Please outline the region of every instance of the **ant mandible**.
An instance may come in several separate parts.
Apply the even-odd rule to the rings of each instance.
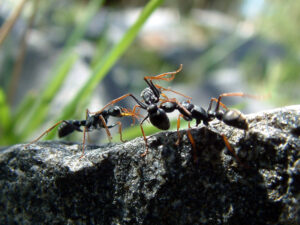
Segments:
[[[82,153],[81,157],[85,156],[84,155],[85,143],[86,137],[86,132],[89,132],[93,130],[98,130],[104,128],[105,129],[110,142],[112,138],[109,129],[114,127],[118,125],[119,127],[120,140],[123,142],[125,141],[122,138],[122,124],[119,120],[115,124],[107,125],[107,120],[108,122],[109,117],[119,117],[130,116],[137,119],[138,115],[130,111],[125,108],[122,108],[118,106],[111,107],[107,110],[103,110],[98,113],[90,113],[88,109],[86,111],[86,120],[62,120],[58,122],[44,132],[37,138],[25,146],[26,147],[31,144],[36,142],[42,138],[43,136],[47,134],[56,127],[60,125],[58,129],[58,134],[59,138],[65,137],[75,131],[83,132]],[[80,128],[83,127],[83,130]]]

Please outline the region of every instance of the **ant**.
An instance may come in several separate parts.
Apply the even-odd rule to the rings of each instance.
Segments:
[[[181,117],[188,122],[188,127],[187,134],[190,141],[193,147],[194,151],[194,161],[197,161],[196,152],[196,145],[190,131],[190,122],[195,118],[197,127],[201,122],[207,127],[212,120],[217,119],[225,123],[226,125],[246,131],[249,129],[249,125],[245,117],[239,110],[233,109],[228,109],[221,101],[222,97],[235,96],[255,98],[259,98],[256,96],[250,95],[240,92],[236,93],[224,93],[219,95],[218,99],[214,98],[211,98],[209,106],[207,110],[199,106],[192,104],[189,100],[181,102],[180,106],[177,101],[172,99],[161,102],[160,108],[168,112],[172,112],[177,110],[181,113],[178,117],[177,123],[177,127],[178,139],[176,143],[178,146],[180,139],[180,135],[179,131],[180,125],[180,119]],[[230,145],[228,140],[225,135],[221,134],[222,137],[226,146],[229,150],[234,156],[239,163],[240,159]],[[214,110],[212,110],[212,104],[215,100],[216,106]],[[187,114],[185,110],[182,110],[182,107],[186,109],[188,112]],[[225,111],[221,110],[220,106],[225,109]]]
[[[60,125],[58,129],[58,134],[59,138],[65,137],[75,131],[83,132],[82,154],[81,157],[84,157],[85,139],[86,133],[94,130],[98,130],[102,128],[106,128],[105,129],[110,142],[112,138],[109,129],[114,127],[118,125],[119,127],[120,140],[123,142],[125,141],[122,138],[122,124],[119,120],[115,124],[107,125],[109,117],[119,117],[130,116],[133,118],[138,117],[138,114],[131,112],[125,108],[117,106],[112,107],[107,110],[103,110],[98,113],[91,113],[87,108],[86,113],[86,120],[62,120],[58,122],[44,132],[37,138],[25,146],[26,147],[31,144],[36,142],[42,138],[43,136],[47,134],[56,127]],[[83,127],[83,130],[80,128]]]

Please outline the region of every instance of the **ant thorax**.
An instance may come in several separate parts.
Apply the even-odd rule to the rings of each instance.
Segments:
[[[152,103],[157,103],[159,100],[155,95],[153,91],[149,88],[145,88],[141,93],[141,97],[147,105],[154,104]]]
[[[86,126],[87,131],[91,131],[95,129],[104,128],[104,126],[103,122],[100,118],[101,115],[104,120],[106,124],[107,122],[108,116],[107,111],[104,110],[101,114],[91,115],[93,116],[88,116],[87,120],[86,121],[85,128]]]

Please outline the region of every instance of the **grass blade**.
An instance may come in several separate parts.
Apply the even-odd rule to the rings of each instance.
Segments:
[[[29,114],[37,99],[37,95],[35,93],[31,92],[29,92],[23,99],[21,103],[19,104],[17,109],[13,116],[12,127],[14,128],[16,124],[18,124],[24,119],[24,115],[28,115]]]
[[[92,0],[86,8],[86,12],[82,20],[75,28],[71,35],[67,41],[62,53],[58,60],[58,65],[55,70],[54,74],[53,79],[48,86],[48,88],[43,92],[40,100],[34,108],[32,112],[29,117],[25,119],[26,122],[23,130],[22,131],[22,139],[24,139],[30,135],[33,131],[43,123],[48,113],[49,104],[53,99],[61,86],[69,71],[78,57],[78,55],[73,53],[72,49],[82,38],[88,26],[87,25],[91,19],[97,12],[104,1],[102,0]]]
[[[1,131],[5,132],[8,128],[10,125],[11,119],[11,115],[10,108],[6,100],[6,97],[4,92],[0,87],[0,127]]]
[[[49,109],[50,103],[55,96],[57,92],[61,86],[65,78],[69,72],[76,60],[77,60],[78,56],[77,54],[71,54],[63,63],[52,81],[44,92],[40,98],[39,104],[34,107],[33,112],[30,113],[30,117],[29,118],[25,118],[26,120],[22,130],[21,128],[21,139],[23,140],[31,134],[36,128],[40,126],[40,125],[44,120],[47,114]]]
[[[10,138],[7,131],[10,129],[10,125],[12,120],[11,115],[10,108],[6,99],[6,97],[4,92],[0,87],[0,138],[0,145],[5,145],[9,143],[10,142],[9,140]]]
[[[80,103],[84,102],[91,94],[94,91],[98,84],[108,72],[116,62],[126,50],[133,41],[144,24],[153,12],[164,0],[151,0],[145,7],[136,21],[126,33],[121,40],[111,51],[103,61],[101,61],[96,65],[92,75],[90,78],[80,90],[75,97],[72,102],[70,102],[63,112],[63,115],[57,120],[63,119],[70,118]]]

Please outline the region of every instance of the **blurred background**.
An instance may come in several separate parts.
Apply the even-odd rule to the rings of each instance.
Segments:
[[[210,98],[226,92],[239,92],[268,97],[262,100],[256,100],[237,97],[224,98],[223,102],[229,107],[237,108],[246,113],[288,105],[299,104],[300,64],[300,34],[299,30],[300,0],[197,0],[173,1],[153,0],[148,1],[126,0],[55,0],[51,1],[39,0],[0,0],[0,146],[31,141],[58,121],[65,119],[84,119],[86,107],[91,111],[100,110],[106,103],[129,92],[139,97],[146,84],[142,78],[178,69],[183,63],[183,69],[172,82],[156,81],[159,85],[171,88],[192,97],[192,102],[207,109]],[[124,126],[123,134],[126,140],[141,135],[140,126],[131,126],[132,120],[128,118],[120,118]],[[89,141],[95,143],[107,142],[105,131],[94,131]],[[116,105],[132,108],[136,103],[128,97]],[[147,135],[159,131],[145,121],[145,130]],[[83,134],[77,133],[65,139],[80,142]],[[58,139],[55,129],[43,139]],[[174,129],[178,113],[170,115]],[[167,95],[181,100],[184,98],[171,92]],[[111,130],[118,142],[117,127]],[[110,125],[116,120],[110,120]]]

